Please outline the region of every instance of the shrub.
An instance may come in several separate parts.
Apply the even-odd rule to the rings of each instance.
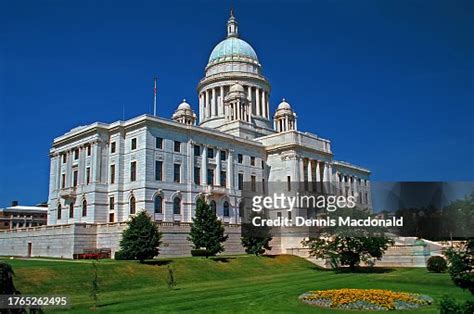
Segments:
[[[456,302],[453,297],[447,296],[443,296],[443,297],[440,303],[440,314],[463,314],[463,309],[462,305]]]
[[[130,259],[124,251],[120,250],[118,251],[116,251],[114,256],[115,260],[126,260]]]
[[[439,273],[444,272],[447,270],[447,265],[446,261],[443,257],[439,256],[433,256],[429,258],[427,262],[427,267],[428,271],[433,272]]]
[[[210,255],[206,249],[192,249],[191,251],[191,255],[195,257],[203,256],[207,256],[206,257]]]

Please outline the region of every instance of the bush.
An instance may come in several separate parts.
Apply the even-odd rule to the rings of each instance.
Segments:
[[[439,273],[444,272],[447,270],[447,265],[446,261],[443,257],[439,256],[433,256],[429,258],[427,262],[427,267],[428,271],[433,272]]]
[[[115,260],[128,260],[132,258],[129,258],[125,252],[121,250],[117,251],[116,251],[114,256]]]
[[[457,303],[454,298],[444,295],[440,303],[440,314],[470,314],[474,313],[474,302],[472,301],[467,301],[463,304],[464,303]]]
[[[191,251],[191,255],[195,257],[204,256],[208,257],[206,256],[212,255],[205,249],[192,249]]]

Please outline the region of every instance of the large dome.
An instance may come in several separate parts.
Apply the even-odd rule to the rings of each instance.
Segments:
[[[217,44],[214,49],[213,49],[209,58],[209,63],[220,61],[230,61],[236,58],[249,58],[258,63],[258,59],[255,50],[246,42],[236,37],[229,37]]]

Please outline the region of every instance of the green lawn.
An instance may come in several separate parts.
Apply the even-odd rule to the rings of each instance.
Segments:
[[[155,312],[165,313],[182,311],[203,312],[247,312],[251,313],[276,312],[349,313],[344,311],[324,310],[298,302],[298,296],[307,290],[339,288],[378,288],[426,294],[431,295],[437,302],[444,293],[461,300],[470,299],[470,294],[453,285],[448,275],[429,273],[424,269],[395,269],[380,273],[336,273],[332,271],[321,270],[305,260],[294,256],[283,255],[274,257],[256,257],[252,256],[224,257],[214,259],[192,258],[160,259],[153,264],[140,264],[136,262],[126,261],[101,260],[98,265],[100,290],[98,312],[135,312],[141,309],[146,313]],[[92,276],[91,261],[19,260],[14,260],[4,260],[12,265],[16,274],[15,285],[24,294],[65,294],[70,296],[72,301],[72,312],[88,312],[92,303],[89,298],[89,288]],[[175,269],[177,284],[176,290],[169,290],[166,283],[168,264]],[[419,313],[437,313],[436,305],[415,312]]]

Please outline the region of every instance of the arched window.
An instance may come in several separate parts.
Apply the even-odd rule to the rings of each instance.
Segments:
[[[210,207],[214,213],[215,215],[216,213],[216,202],[213,200],[211,200],[210,205]]]
[[[82,205],[82,215],[83,217],[87,216],[87,201],[85,200],[83,200]]]
[[[61,204],[58,204],[57,211],[57,220],[61,220],[62,214],[62,209]]]
[[[229,217],[230,215],[229,204],[226,200],[223,205],[223,213],[224,217]]]
[[[130,199],[129,204],[129,208],[130,214],[135,214],[136,210],[136,203],[135,198],[133,195]]]
[[[69,205],[69,218],[73,218],[74,216],[74,204],[72,201]]]
[[[163,200],[161,196],[159,195],[157,195],[154,199],[154,213],[157,214],[162,214],[162,206]]]
[[[181,199],[179,197],[175,197],[173,201],[173,214],[176,215],[180,215],[181,213]]]

